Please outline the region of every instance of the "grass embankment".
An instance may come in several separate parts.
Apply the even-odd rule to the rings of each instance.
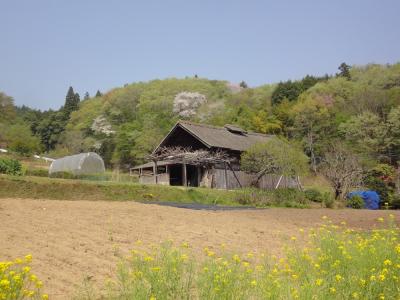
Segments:
[[[22,176],[24,177],[0,175],[0,198],[23,198],[44,199],[67,200],[98,200],[121,201],[161,201],[183,203],[195,203],[213,205],[253,205],[258,206],[307,207],[308,203],[304,197],[304,193],[294,190],[287,190],[265,191],[249,189],[231,191],[202,188],[188,188],[157,185],[146,185],[135,183],[105,182],[95,182],[84,180],[75,180]]]

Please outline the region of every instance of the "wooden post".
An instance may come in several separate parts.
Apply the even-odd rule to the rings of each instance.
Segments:
[[[241,189],[242,187],[242,186],[237,176],[230,163],[228,161],[228,165],[230,169],[233,173],[233,174],[237,181]]]
[[[154,160],[153,172],[154,176],[154,181],[156,185],[158,183],[157,174],[157,162],[158,161]]]
[[[296,180],[299,188],[302,192],[303,190],[303,188],[300,181],[300,176],[296,176]]]
[[[281,175],[279,179],[277,184],[276,184],[275,188],[276,190],[279,186],[283,177],[283,175]]]
[[[182,182],[183,186],[187,186],[187,170],[186,165],[184,162],[182,165]]]
[[[227,164],[226,162],[224,163],[225,169],[224,167],[225,182],[225,188],[228,189],[228,181],[227,168]]]

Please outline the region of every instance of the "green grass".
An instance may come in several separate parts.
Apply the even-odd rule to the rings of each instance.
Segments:
[[[264,207],[272,206],[295,207],[308,207],[302,193],[288,190],[266,191],[251,189],[247,189],[231,191],[203,188],[188,188],[157,185],[145,185],[136,183],[116,182],[109,182],[52,178],[23,176],[16,176],[0,175],[0,198],[25,198],[44,199],[67,200],[98,200],[121,201],[159,201],[183,203],[194,203],[214,205],[228,205],[232,206],[243,205],[261,206]]]

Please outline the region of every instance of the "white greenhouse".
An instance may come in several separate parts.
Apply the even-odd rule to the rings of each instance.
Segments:
[[[69,156],[64,157],[53,161],[49,169],[49,174],[60,172],[67,172],[76,175],[92,174],[105,172],[105,168],[103,159],[97,154],[93,152],[83,153],[75,155]]]

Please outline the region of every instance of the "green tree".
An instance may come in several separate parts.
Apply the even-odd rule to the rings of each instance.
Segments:
[[[239,85],[240,87],[245,89],[249,87],[248,86],[246,82],[245,81],[241,81]]]
[[[70,86],[67,93],[63,110],[65,117],[65,119],[69,119],[70,116],[72,112],[78,110],[79,108],[80,98],[78,93],[75,93],[72,87],[73,86]]]
[[[291,177],[304,175],[308,173],[308,158],[301,150],[298,146],[285,140],[275,137],[264,143],[255,144],[242,154],[241,159],[241,164],[244,170],[258,173],[259,178],[264,174],[275,174],[289,176]]]
[[[99,91],[101,90],[97,90],[96,95],[95,93],[95,97],[101,97],[103,94]]]
[[[84,100],[88,100],[90,97],[89,93],[87,91],[86,93],[85,91]]]
[[[40,153],[41,149],[40,140],[35,136],[33,136],[28,126],[21,124],[14,124],[9,127],[7,133],[7,142],[9,149],[18,153],[22,155],[28,156],[34,153]]]
[[[344,61],[338,68],[340,72],[336,75],[339,76],[346,78],[347,80],[351,80],[351,76],[350,72],[351,66],[347,65]]]
[[[294,137],[301,139],[308,155],[310,156],[311,169],[316,173],[317,171],[317,166],[321,145],[323,140],[327,138],[327,134],[331,128],[331,125],[329,121],[330,115],[328,108],[321,98],[313,97],[308,96],[304,98],[293,106],[290,112],[293,121],[293,125],[291,131]]]
[[[0,92],[0,122],[7,122],[12,120],[15,116],[15,110],[13,98],[9,96],[2,92]]]

